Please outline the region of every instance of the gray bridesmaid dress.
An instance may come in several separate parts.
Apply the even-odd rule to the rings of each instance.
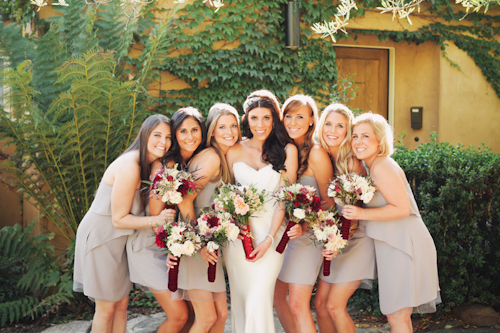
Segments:
[[[366,221],[366,235],[374,239],[376,260],[378,273],[380,306],[382,314],[390,314],[403,308],[414,307],[413,313],[427,313],[436,311],[436,304],[441,302],[439,291],[439,286],[436,249],[432,238],[421,217],[409,183],[405,187],[411,206],[411,212],[409,216],[400,219],[387,221]],[[388,204],[378,190],[374,197],[365,207],[370,208],[381,207]]]
[[[354,281],[363,280],[358,288],[371,289],[372,285],[372,280],[376,278],[377,274],[376,268],[374,242],[373,239],[367,236],[365,231],[366,227],[365,221],[359,221],[359,226],[355,231],[352,238],[348,242],[348,244],[335,258],[331,260],[330,275],[326,277],[323,273],[323,266],[319,278],[324,281],[333,284],[345,283]],[[342,215],[342,208],[338,205],[335,206],[339,214]]]
[[[313,230],[311,229],[299,237],[290,240],[284,254],[284,262],[279,275],[278,279],[286,283],[308,285],[312,287],[316,282],[323,260],[321,244],[315,244],[313,241]],[[298,182],[303,185],[314,187],[319,196],[319,188],[314,176],[302,175]]]
[[[155,241],[156,237],[151,228],[137,230],[128,237],[126,246],[129,268],[130,266],[130,279],[134,284],[146,287],[153,293],[160,293],[168,291],[168,267],[166,266],[167,254],[166,249],[160,248],[156,245]],[[172,298],[178,298],[173,295]]]
[[[184,299],[196,302],[211,302],[226,299],[226,287],[224,274],[222,266],[222,260],[218,260],[216,268],[216,278],[214,282],[209,282],[207,272],[208,268],[206,263],[199,253],[195,256],[181,258],[179,269],[178,287],[184,291]],[[200,192],[194,200],[194,207],[196,216],[199,217],[203,211],[208,211],[213,201],[214,193],[221,183],[220,181],[214,183],[209,181]],[[207,297],[207,293],[196,293],[200,290],[213,293]]]
[[[122,299],[128,295],[132,286],[129,276],[129,270],[125,248],[128,236],[133,233],[133,229],[117,229],[113,226],[111,216],[111,198],[112,186],[101,181],[94,200],[89,210],[81,222],[77,231],[75,249],[74,278],[73,291],[82,292],[90,298],[116,302]],[[139,191],[136,191],[130,212],[132,215],[144,216]]]

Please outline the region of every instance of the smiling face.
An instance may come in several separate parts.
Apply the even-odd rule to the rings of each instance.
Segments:
[[[272,112],[269,108],[258,107],[251,110],[247,112],[248,122],[249,128],[253,135],[253,137],[259,140],[265,140],[270,134],[273,128],[273,121]]]
[[[305,105],[301,105],[298,109],[287,111],[283,119],[283,123],[289,136],[296,142],[299,139],[303,138],[312,124],[314,123],[313,114],[312,116],[310,109]]]
[[[162,157],[169,149],[171,145],[171,128],[168,124],[160,123],[152,130],[148,138],[147,148],[148,154],[148,162],[150,163],[157,159]]]
[[[223,115],[219,117],[215,126],[212,136],[215,140],[222,151],[227,151],[228,148],[232,146],[236,143],[238,139],[239,129],[238,122],[234,115]]]
[[[346,136],[347,132],[347,120],[345,116],[339,113],[334,111],[332,112],[326,117],[322,132],[323,139],[329,147],[338,147],[343,141]]]
[[[374,130],[370,123],[361,123],[353,127],[352,139],[351,143],[353,151],[357,158],[371,164],[370,162],[377,157],[380,151],[380,142],[377,138]]]
[[[194,153],[202,141],[202,130],[197,120],[192,117],[187,117],[181,124],[178,128],[176,132],[176,138],[178,142],[181,152],[182,156],[191,154],[188,158]]]

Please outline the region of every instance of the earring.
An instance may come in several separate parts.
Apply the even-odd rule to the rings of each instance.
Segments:
[[[308,126],[311,127],[312,127],[313,123],[312,123]]]

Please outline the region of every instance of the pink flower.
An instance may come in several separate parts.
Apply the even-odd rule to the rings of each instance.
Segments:
[[[249,209],[249,207],[240,196],[237,196],[235,200],[234,201],[235,210],[236,214],[240,215],[244,215],[248,213]]]

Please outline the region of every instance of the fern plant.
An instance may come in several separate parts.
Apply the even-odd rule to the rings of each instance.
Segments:
[[[66,275],[62,274],[62,270],[57,258],[54,254],[54,247],[47,241],[53,238],[54,234],[46,234],[34,236],[30,236],[35,225],[35,220],[23,231],[19,224],[12,227],[4,227],[0,231],[0,328],[9,323],[14,323],[25,317],[34,317],[56,308],[61,304],[69,302],[72,298],[71,285]]]

